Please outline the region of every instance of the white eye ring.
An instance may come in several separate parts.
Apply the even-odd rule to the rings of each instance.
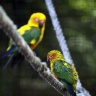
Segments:
[[[35,21],[38,22],[39,21],[38,18],[35,18]]]

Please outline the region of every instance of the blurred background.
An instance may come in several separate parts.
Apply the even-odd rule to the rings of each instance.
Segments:
[[[89,91],[92,96],[96,96],[96,0],[53,0],[57,15],[64,33],[73,60],[75,64],[75,66],[78,72],[82,85]],[[4,58],[6,59],[0,60],[0,96],[60,96],[57,91],[52,88],[48,83],[39,76],[37,72],[33,70],[33,68],[26,62],[28,61],[24,61],[23,64],[12,69],[9,65],[7,69],[3,69],[3,65],[5,64],[8,59],[9,58]],[[47,17],[46,28],[43,40],[42,41],[34,51],[36,52],[37,56],[39,56],[40,57],[42,61],[46,61],[46,56],[49,50],[56,49],[60,50],[60,49],[51,21],[46,5],[44,0],[0,0],[0,3],[3,7],[7,13],[8,15],[14,22],[18,27],[18,28],[23,25],[26,24],[31,14],[35,12],[43,12]],[[8,45],[9,38],[5,35],[2,29],[0,29],[0,55],[1,55],[5,52]]]

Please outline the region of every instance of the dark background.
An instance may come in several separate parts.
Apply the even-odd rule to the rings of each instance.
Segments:
[[[92,96],[96,96],[96,1],[94,0],[53,0],[53,2],[55,6],[56,12],[65,36],[72,58],[74,61],[77,70],[81,81],[83,86],[89,91]],[[38,73],[33,70],[33,69],[25,60],[21,66],[16,66],[13,70],[9,65],[7,69],[3,69],[3,65],[8,59],[9,58],[4,58],[6,59],[0,60],[0,96],[60,96],[57,91],[52,88],[49,84],[38,75]],[[7,13],[8,15],[14,22],[18,27],[18,28],[23,25],[26,24],[31,14],[35,12],[43,12],[47,17],[46,27],[44,37],[42,41],[35,50],[36,54],[40,57],[42,61],[46,61],[46,56],[49,50],[56,49],[60,50],[60,49],[50,18],[47,8],[45,4],[44,0],[0,0],[0,3],[3,7]],[[1,55],[5,52],[8,45],[9,38],[3,33],[2,29],[0,29],[0,55]]]

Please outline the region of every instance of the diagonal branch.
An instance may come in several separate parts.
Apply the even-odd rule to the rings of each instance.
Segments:
[[[3,30],[4,29],[5,34],[9,36],[9,37],[13,39],[13,40],[17,46],[19,50],[24,56],[25,58],[35,70],[39,73],[42,78],[43,78],[53,87],[61,94],[64,96],[68,96],[68,92],[64,89],[63,85],[56,79],[54,77],[51,73],[45,62],[41,62],[41,61],[38,57],[34,56],[34,55],[33,51],[32,51],[24,40],[19,34],[16,30],[17,30],[16,27],[12,21],[7,15],[1,6],[0,7],[0,26]]]

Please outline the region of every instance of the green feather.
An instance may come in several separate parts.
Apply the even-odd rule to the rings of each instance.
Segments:
[[[22,35],[25,41],[29,44],[30,44],[30,43],[34,38],[36,41],[36,43],[39,39],[40,35],[40,29],[35,27],[31,27],[31,29],[30,30],[26,30],[26,32]]]
[[[27,43],[30,44],[30,43],[34,38],[36,41],[36,43],[39,39],[40,35],[40,29],[35,27],[31,27],[31,29],[30,30],[26,30],[24,34],[22,36]],[[14,43],[12,39],[10,39],[9,44],[10,45],[14,45]]]
[[[30,30],[26,30],[24,34],[22,36],[27,43],[30,44],[30,43],[33,39],[37,42],[39,40],[40,34],[40,29],[35,27],[31,27],[31,29]],[[12,45],[15,45],[14,41],[11,39],[10,39],[9,43],[9,47],[10,49]],[[17,53],[18,49],[17,46],[12,53],[16,53],[15,52]]]
[[[68,83],[73,84],[74,80],[73,73],[72,74],[72,69],[70,68],[70,64],[65,61],[57,60],[55,62],[54,61],[53,70],[55,74],[58,78],[63,79],[68,82]],[[64,64],[65,64],[65,65],[64,66]]]

